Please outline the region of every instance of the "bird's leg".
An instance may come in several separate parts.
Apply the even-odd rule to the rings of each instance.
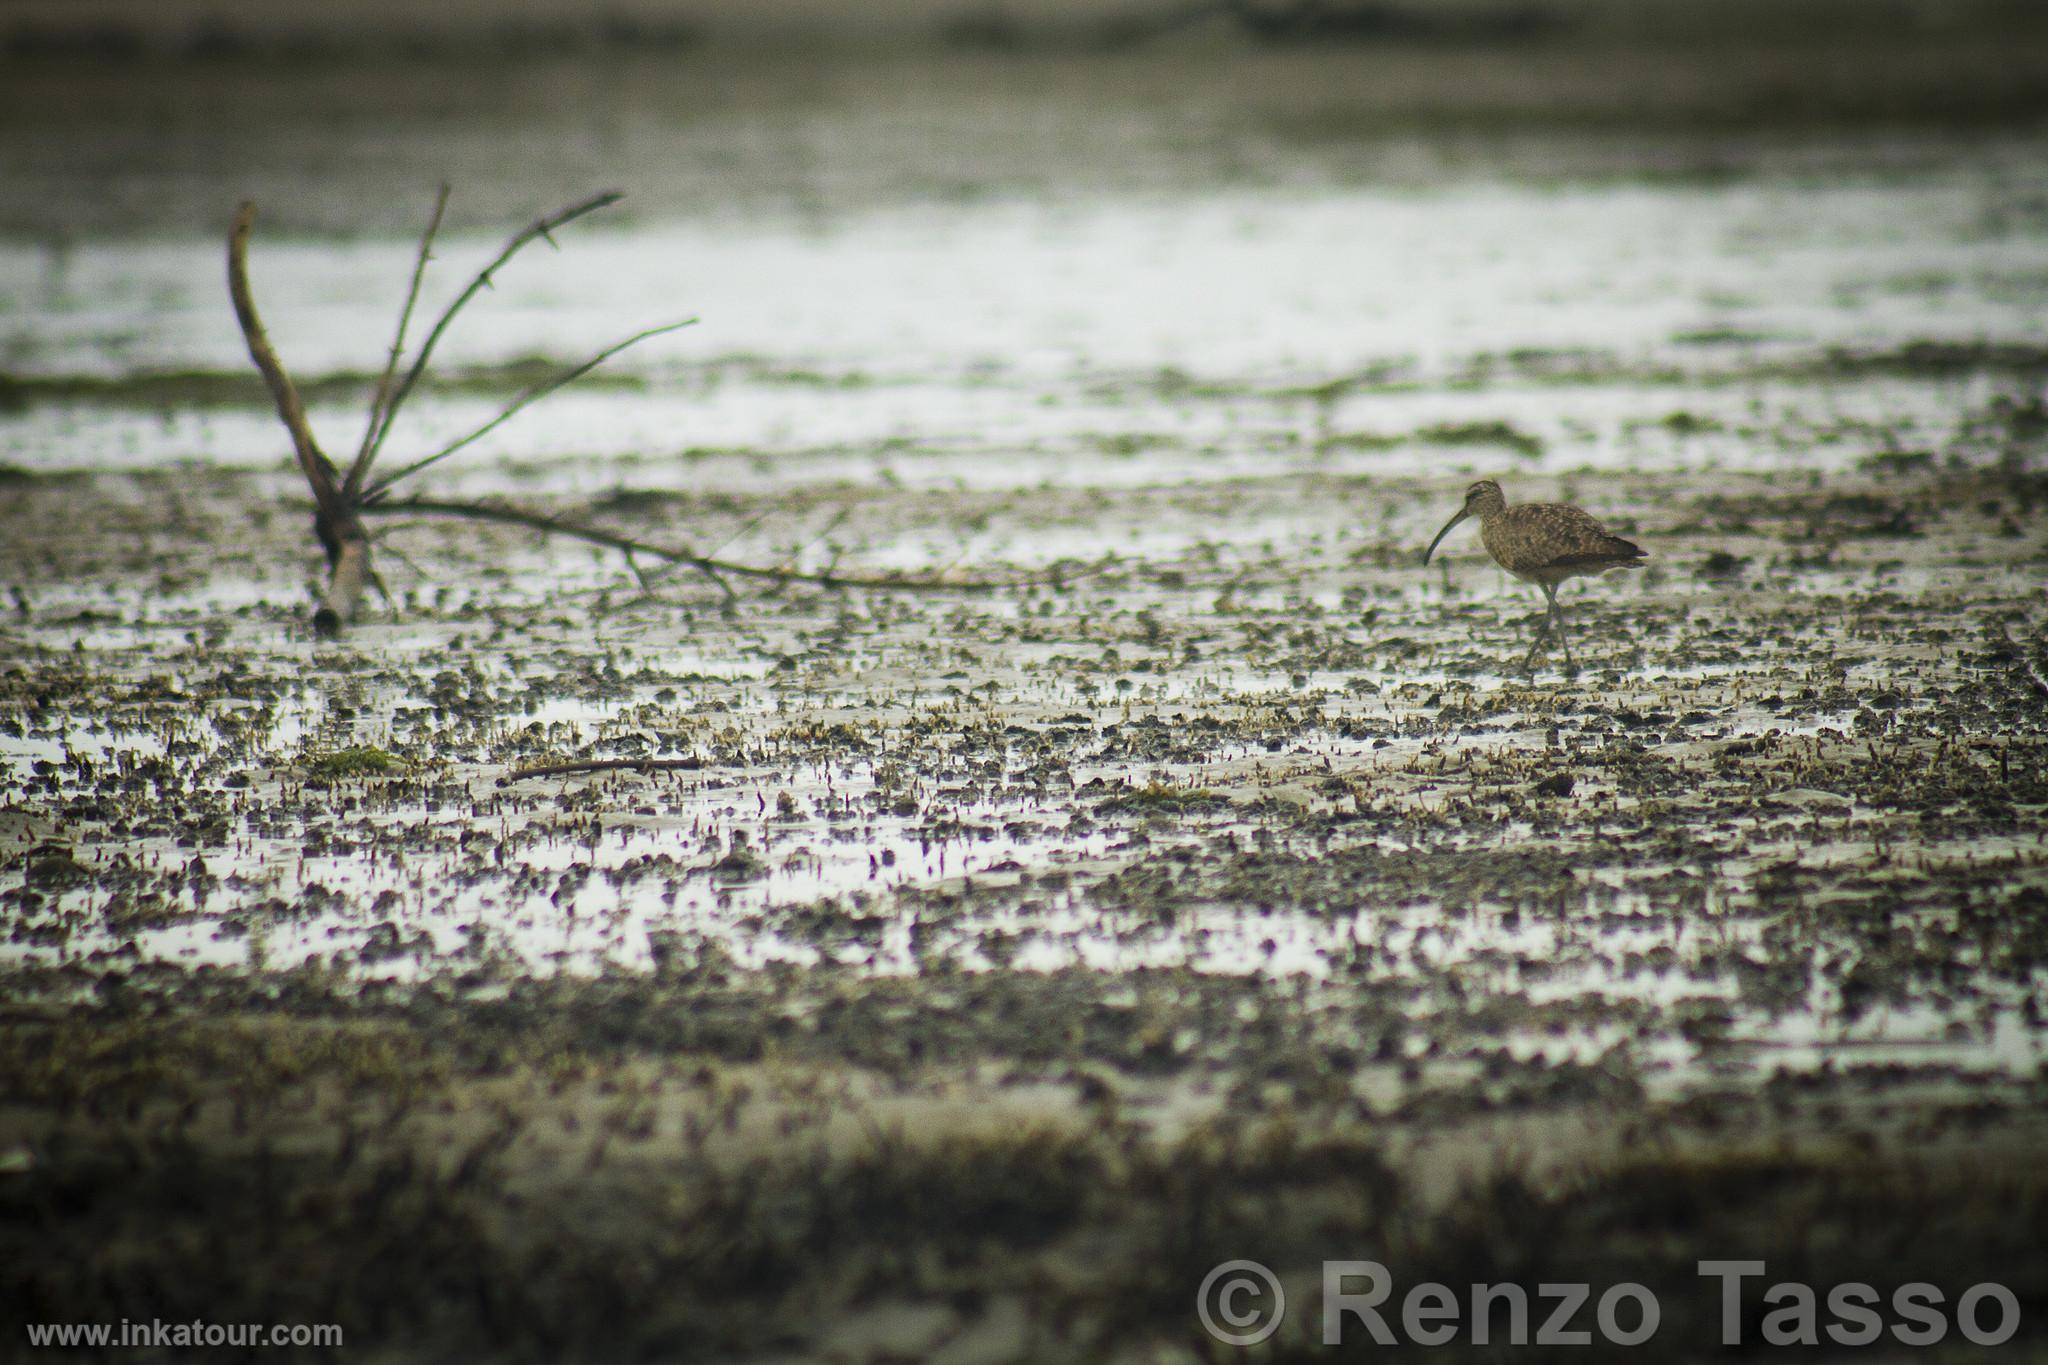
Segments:
[[[1546,635],[1553,633],[1557,634],[1563,646],[1567,663],[1573,662],[1569,638],[1563,631],[1563,611],[1556,597],[1554,585],[1544,584],[1544,589],[1548,602],[1549,612],[1546,622]]]
[[[1534,660],[1551,633],[1555,605],[1549,586],[1539,584],[1543,589],[1550,608],[1533,636],[1530,649],[1522,663],[1525,669],[1531,668]]]

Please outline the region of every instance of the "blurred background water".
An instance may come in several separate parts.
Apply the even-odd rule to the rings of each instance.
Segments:
[[[1280,452],[1434,468],[1445,443],[1383,440],[1422,430],[1504,428],[1499,454],[1565,468],[1835,459],[1826,442],[1758,443],[1767,426],[1816,430],[1871,419],[1872,391],[1843,379],[1885,367],[1889,440],[1949,445],[1985,402],[2036,387],[2048,266],[2048,47],[2039,15],[2011,4],[1692,6],[1420,0],[1397,3],[878,5],[619,3],[598,11],[531,0],[313,13],[296,6],[13,2],[0,25],[0,460],[35,469],[277,463],[283,454],[225,303],[219,243],[238,200],[257,201],[256,290],[287,364],[311,385],[323,430],[352,420],[387,336],[435,185],[455,187],[428,304],[447,298],[519,223],[603,186],[625,189],[625,203],[517,262],[456,330],[441,358],[473,382],[416,406],[422,443],[486,416],[535,361],[569,361],[643,325],[696,315],[702,322],[613,363],[633,385],[551,399],[463,461],[564,459],[563,480],[609,457],[652,458],[656,484],[699,478],[689,452],[849,454],[862,472],[973,483],[1108,477],[1105,447],[1151,478],[1189,477]],[[244,376],[208,402],[162,376]]]

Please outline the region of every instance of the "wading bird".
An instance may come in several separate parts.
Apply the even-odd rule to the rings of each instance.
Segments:
[[[1532,643],[1529,660],[1553,630],[1561,629],[1562,615],[1555,588],[1569,578],[1636,566],[1645,556],[1640,546],[1607,532],[1592,516],[1575,506],[1532,502],[1509,507],[1497,482],[1482,479],[1468,486],[1463,507],[1438,532],[1422,558],[1425,566],[1444,537],[1462,521],[1475,516],[1480,522],[1480,539],[1491,558],[1509,574],[1542,587],[1549,607],[1542,631]],[[1569,642],[1565,641],[1566,659],[1571,659]]]

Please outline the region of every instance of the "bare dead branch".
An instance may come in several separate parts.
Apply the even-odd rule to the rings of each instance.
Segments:
[[[367,456],[374,460],[406,399],[422,377],[440,339],[455,318],[475,294],[492,284],[494,274],[523,247],[535,239],[547,239],[552,246],[552,232],[574,220],[616,202],[623,197],[620,191],[608,191],[593,196],[535,221],[513,236],[490,263],[483,268],[445,310],[430,331],[412,365],[387,404],[382,425],[371,441]]]
[[[677,770],[700,770],[703,766],[702,760],[694,758],[684,759],[619,758],[570,761],[539,765],[516,769],[497,780],[500,786],[526,779],[562,775],[610,771],[626,771],[647,772]]]
[[[445,459],[494,430],[526,407],[586,375],[617,354],[647,339],[694,325],[698,319],[691,318],[646,329],[611,345],[585,361],[527,390],[490,420],[468,434],[380,479],[363,494],[366,501],[380,498],[400,481]]]
[[[248,243],[256,212],[254,202],[241,203],[228,238],[228,268],[230,296],[251,357],[269,387],[279,416],[292,438],[295,456],[315,501],[315,531],[329,560],[329,580],[313,622],[317,633],[333,636],[356,612],[365,584],[373,580],[368,539],[359,518],[355,500],[337,487],[335,466],[318,448],[298,393],[269,340],[257,313],[247,271]]]
[[[542,218],[518,232],[443,311],[400,380],[393,382],[403,359],[407,332],[450,194],[444,185],[423,233],[386,364],[373,396],[368,428],[345,480],[317,446],[299,396],[259,321],[247,277],[247,249],[256,206],[241,204],[229,240],[229,290],[252,358],[271,392],[315,502],[315,530],[329,561],[329,579],[313,623],[320,634],[333,635],[355,615],[367,585],[382,587],[371,561],[371,543],[361,520],[366,514],[458,517],[517,526],[570,537],[620,552],[644,590],[650,584],[639,558],[698,571],[718,585],[730,603],[738,597],[727,576],[783,586],[805,584],[823,588],[964,592],[993,591],[1044,584],[1056,587],[1097,570],[1063,563],[1040,575],[1021,574],[1000,580],[946,577],[944,571],[916,575],[839,573],[837,552],[826,571],[795,569],[801,547],[780,567],[762,567],[650,542],[557,517],[499,505],[427,499],[387,500],[394,484],[443,460],[494,430],[524,408],[578,379],[620,352],[646,339],[691,325],[695,318],[654,327],[626,338],[522,393],[490,421],[442,448],[372,483],[369,472],[405,401],[427,370],[437,344],[462,309],[524,245],[537,238],[552,241],[553,230],[620,199],[618,192],[601,193]],[[831,534],[844,514],[822,529],[812,543]]]
[[[320,512],[332,518],[343,507],[335,484],[335,467],[319,449],[310,429],[301,399],[268,338],[257,313],[247,274],[247,247],[257,208],[253,202],[244,201],[239,207],[229,238],[228,272],[231,299],[251,357],[270,390],[280,418],[291,435],[298,464],[308,480]]]
[[[1021,576],[1010,580],[944,579],[919,575],[865,575],[802,571],[789,568],[768,568],[724,560],[682,549],[667,547],[556,517],[499,505],[410,498],[366,504],[361,510],[365,514],[457,517],[526,527],[543,533],[564,535],[625,553],[641,555],[698,570],[715,579],[722,574],[780,584],[803,583],[826,588],[863,588],[884,590],[964,592],[995,591],[1059,580]]]
[[[388,418],[388,404],[392,394],[392,386],[403,351],[410,318],[415,307],[431,253],[451,193],[450,186],[445,183],[439,187],[433,211],[420,241],[407,293],[399,315],[394,339],[372,400],[368,421],[359,449],[347,475],[345,490],[352,497],[360,494]]]

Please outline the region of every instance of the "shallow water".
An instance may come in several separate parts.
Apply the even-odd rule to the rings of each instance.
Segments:
[[[517,460],[525,473],[632,457],[639,483],[675,487],[703,474],[680,457],[706,451],[723,479],[800,454],[845,462],[805,478],[895,478],[978,487],[1231,477],[1272,469],[1312,445],[1331,466],[1386,474],[1516,459],[1523,470],[1836,467],[1867,452],[1871,424],[1897,439],[1945,444],[1985,380],[1968,369],[1868,392],[1828,364],[1836,352],[1881,357],[1914,345],[2026,339],[2048,289],[2038,263],[2048,224],[1996,227],[2041,186],[2008,182],[1997,160],[1872,183],[1612,186],[1458,182],[1438,190],[1334,188],[853,209],[821,226],[776,218],[571,226],[561,253],[534,252],[505,271],[440,352],[450,368],[579,356],[642,326],[696,316],[702,323],[618,358],[605,373],[636,385],[560,395],[489,438],[457,471],[474,485],[494,461]],[[0,350],[15,375],[122,377],[142,370],[240,372],[246,359],[223,303],[217,242],[173,241],[7,248]],[[254,275],[279,351],[302,377],[371,369],[396,309],[410,243],[260,240]],[[265,413],[69,410],[8,422],[0,457],[37,469],[273,464],[277,434]],[[496,395],[419,406],[407,435],[423,449],[482,421]],[[477,237],[442,242],[428,306],[447,297],[496,247]],[[1399,439],[1436,429],[1506,424],[1528,447]],[[330,446],[349,449],[352,402],[314,412]],[[1758,448],[1764,432],[1808,436]]]

